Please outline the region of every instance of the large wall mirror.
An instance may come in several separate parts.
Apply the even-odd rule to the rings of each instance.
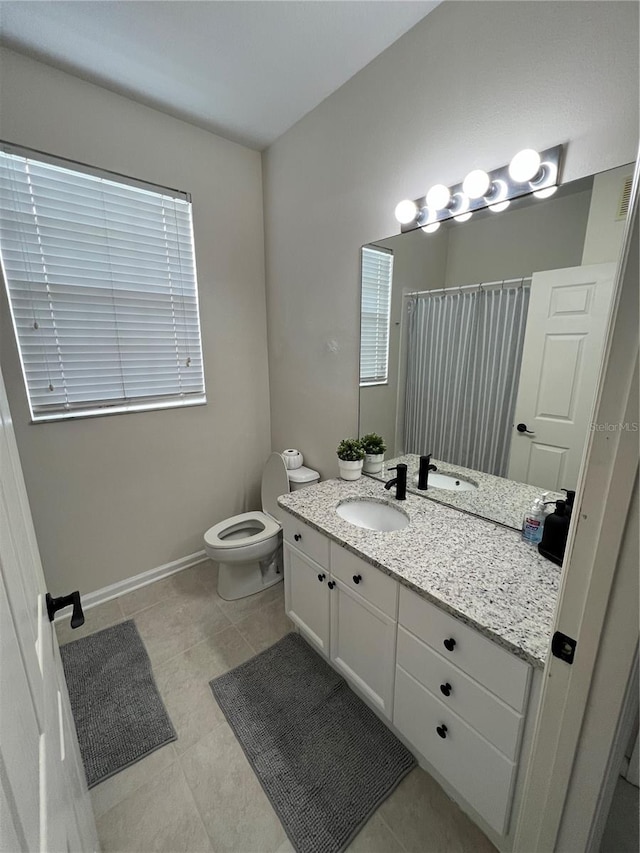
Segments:
[[[361,383],[359,416],[360,434],[381,433],[387,444],[386,465],[376,477],[387,478],[387,468],[400,458],[409,463],[409,490],[516,527],[532,495],[576,488],[603,353],[633,169],[629,165],[561,186],[551,198],[524,197],[500,212],[484,209],[465,222],[448,220],[434,234],[417,230],[373,242],[362,249]],[[415,473],[420,455],[431,454],[438,470],[455,478],[450,488],[416,489]],[[508,500],[515,495],[513,512],[496,511],[496,502]]]

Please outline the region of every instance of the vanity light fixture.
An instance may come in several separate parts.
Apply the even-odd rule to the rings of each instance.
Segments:
[[[395,213],[403,232],[420,228],[427,233],[434,233],[442,221],[453,219],[458,222],[467,221],[476,210],[487,208],[496,213],[506,210],[511,200],[532,193],[538,198],[547,198],[556,192],[563,146],[559,145],[540,152],[530,149],[524,149],[516,154],[508,165],[489,171],[475,169],[468,173],[461,183],[448,187],[443,184],[434,184],[424,196],[412,201],[406,199],[397,205]]]

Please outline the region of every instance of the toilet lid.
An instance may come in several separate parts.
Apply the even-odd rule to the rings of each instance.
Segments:
[[[277,520],[281,520],[282,511],[277,503],[278,496],[289,493],[289,479],[284,461],[280,453],[272,452],[265,465],[262,478],[261,498],[263,511]]]

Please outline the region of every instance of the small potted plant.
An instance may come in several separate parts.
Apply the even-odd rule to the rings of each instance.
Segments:
[[[365,452],[359,439],[353,438],[348,438],[340,441],[336,451],[338,457],[339,473],[341,478],[347,480],[357,480],[361,475]]]
[[[360,440],[365,453],[363,469],[364,473],[377,473],[381,472],[384,460],[384,453],[387,448],[385,443],[382,437],[375,433],[370,433],[363,436]]]

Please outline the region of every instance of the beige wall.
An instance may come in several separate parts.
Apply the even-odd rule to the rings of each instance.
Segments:
[[[270,450],[261,175],[260,154],[9,51],[2,53],[0,136],[10,141],[192,193],[204,358],[208,404],[204,407],[102,417],[83,421],[31,425],[6,304],[2,306],[1,362],[46,576],[52,594],[91,591],[202,549],[203,530],[226,516],[259,506],[259,485],[262,466]]]
[[[622,243],[625,225],[625,219],[618,218],[622,192],[626,179],[633,175],[633,166],[625,166],[595,176],[582,262],[584,265],[617,261]]]
[[[356,432],[358,411],[358,378],[359,246],[400,230],[392,215],[396,202],[405,197],[416,198],[434,182],[455,183],[474,167],[492,168],[507,162],[521,148],[567,143],[563,180],[572,180],[635,160],[638,138],[638,5],[631,3],[600,2],[454,2],[448,0],[285,134],[264,153],[264,179],[272,435],[273,445],[303,447],[307,463],[327,476],[337,473],[334,449],[340,437]]]

